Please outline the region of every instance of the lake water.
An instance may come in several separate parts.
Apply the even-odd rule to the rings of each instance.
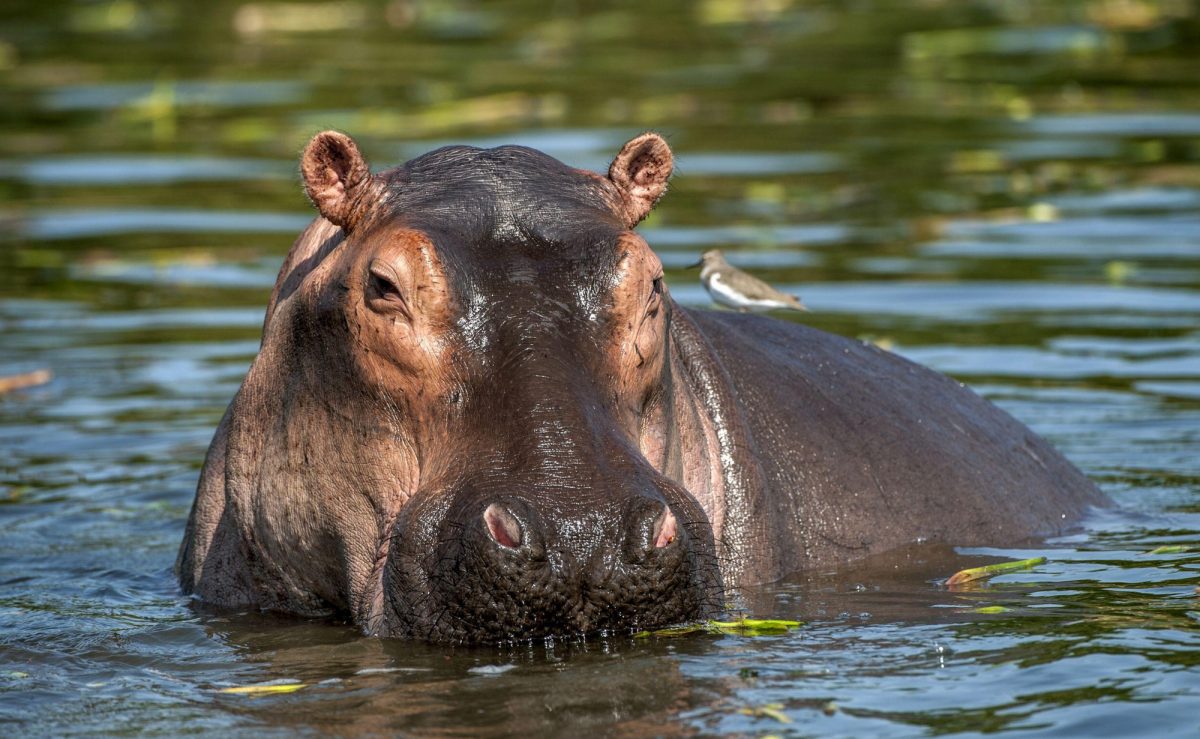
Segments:
[[[51,383],[0,397],[0,731],[10,736],[131,733],[241,735],[914,735],[1003,731],[1065,735],[1195,735],[1200,707],[1200,20],[1192,2],[792,2],[781,0],[638,3],[425,1],[287,4],[43,0],[5,3],[0,27],[0,375],[50,368]],[[816,571],[743,595],[751,615],[802,619],[806,625],[783,636],[600,640],[505,649],[448,648],[364,638],[345,625],[204,612],[179,593],[171,570],[207,442],[255,352],[263,309],[280,258],[309,216],[294,161],[309,135],[328,126],[351,132],[378,167],[449,142],[530,144],[578,166],[603,169],[625,139],[649,127],[668,134],[679,164],[671,192],[641,231],[662,256],[673,296],[691,306],[708,301],[688,265],[703,248],[724,247],[733,262],[801,294],[812,311],[799,319],[829,331],[870,339],[963,380],[1050,439],[1122,506],[1092,518],[1081,533],[1031,549],[915,549],[839,571]],[[963,566],[1038,555],[1049,562],[963,592],[938,583]],[[303,685],[274,695],[221,692],[266,683]]]

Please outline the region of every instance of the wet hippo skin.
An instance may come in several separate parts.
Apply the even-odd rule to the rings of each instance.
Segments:
[[[641,629],[705,616],[722,608],[726,591],[806,568],[869,556],[921,540],[960,545],[1002,544],[1062,532],[1105,497],[1081,473],[1034,433],[957,382],[870,345],[768,317],[686,310],[672,303],[656,254],[633,229],[666,190],[673,157],[663,138],[647,133],[625,144],[606,176],[574,169],[530,148],[446,147],[374,175],[349,136],[327,131],[311,141],[300,162],[307,193],[321,214],[288,253],[268,306],[261,349],[217,431],[205,463],[177,564],[182,589],[216,605],[351,619],[367,633],[448,642],[492,642]]]

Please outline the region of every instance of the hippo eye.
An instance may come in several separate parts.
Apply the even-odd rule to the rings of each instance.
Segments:
[[[369,269],[367,292],[368,300],[373,308],[379,310],[396,309],[408,315],[408,309],[401,290],[396,283],[396,278],[389,270],[376,263],[372,263]]]
[[[664,290],[663,280],[662,275],[652,280],[652,285],[649,297],[648,296],[647,312],[650,316],[656,314],[659,307]]]

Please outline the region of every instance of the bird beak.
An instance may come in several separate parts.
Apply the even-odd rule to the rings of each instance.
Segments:
[[[702,267],[704,263],[704,259],[701,256],[700,260],[692,264],[687,265],[684,269],[692,269]]]

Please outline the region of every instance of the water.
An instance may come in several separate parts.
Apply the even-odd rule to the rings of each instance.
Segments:
[[[52,368],[52,383],[0,397],[0,719],[10,734],[186,733],[259,735],[327,734],[908,735],[995,731],[1076,735],[1193,733],[1200,708],[1200,551],[1151,554],[1159,545],[1200,545],[1200,21],[1191,3],[849,3],[729,2],[614,4],[448,1],[293,5],[109,1],[8,3],[0,14],[0,374]],[[351,131],[376,165],[388,165],[446,142],[531,144],[576,165],[602,169],[626,138],[649,126],[668,133],[680,164],[671,192],[643,229],[666,263],[672,294],[688,305],[707,301],[688,265],[703,248],[725,247],[733,261],[800,293],[813,310],[800,320],[838,333],[869,338],[967,382],[1053,441],[1122,505],[1069,538],[1019,549],[914,549],[838,571],[809,572],[744,595],[753,615],[804,619],[804,628],[775,637],[613,638],[506,649],[454,649],[362,638],[346,625],[204,611],[178,593],[171,568],[206,443],[254,353],[265,300],[282,254],[310,214],[295,178],[295,156],[312,133],[328,126]],[[1050,562],[969,591],[948,592],[937,581],[966,565],[1038,555]],[[225,687],[300,682],[293,692],[259,695],[221,693]]]

